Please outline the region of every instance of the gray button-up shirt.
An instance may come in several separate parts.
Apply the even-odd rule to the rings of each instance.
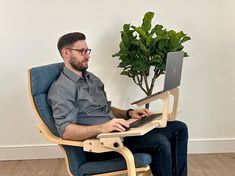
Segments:
[[[53,115],[55,119],[56,126],[60,135],[62,136],[64,132],[65,127],[70,124],[92,125],[104,123],[112,119],[113,115],[111,111],[111,102],[107,101],[106,94],[104,90],[104,85],[98,77],[93,74],[89,72],[85,72],[84,76],[82,77],[79,76],[65,67],[64,67],[63,71],[59,77],[52,85],[48,93],[48,101],[53,111]]]

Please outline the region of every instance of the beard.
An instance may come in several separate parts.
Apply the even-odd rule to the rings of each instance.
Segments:
[[[85,65],[83,65],[83,62],[80,62],[76,60],[76,59],[72,57],[70,63],[73,68],[78,71],[83,72],[87,70],[88,66],[87,64]]]

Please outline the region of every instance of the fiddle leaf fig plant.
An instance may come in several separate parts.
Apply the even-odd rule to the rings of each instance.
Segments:
[[[130,24],[124,24],[123,29],[121,32],[121,41],[119,45],[120,50],[112,56],[114,57],[118,57],[120,61],[118,67],[122,68],[121,75],[125,75],[133,79],[134,83],[138,85],[141,89],[147,96],[152,95],[153,90],[155,81],[161,74],[165,74],[166,62],[168,52],[182,51],[184,47],[182,44],[187,41],[192,39],[187,35],[183,31],[177,32],[173,30],[167,30],[161,24],[152,25],[152,20],[154,16],[154,12],[147,12],[144,16],[143,21],[141,26],[134,26]],[[189,55],[184,51],[184,58]],[[145,108],[149,108],[149,104],[147,104]],[[153,70],[153,74],[150,74],[151,70]]]

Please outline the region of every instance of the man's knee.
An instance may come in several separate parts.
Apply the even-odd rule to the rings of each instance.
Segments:
[[[186,124],[184,122],[178,121],[180,128],[179,133],[181,130],[181,134],[182,133],[186,136],[184,137],[188,137],[188,128]]]
[[[171,155],[171,144],[169,140],[165,137],[163,137],[159,139],[158,144],[159,144],[157,148],[158,152],[160,152],[165,155]]]
[[[173,121],[169,123],[172,123],[172,127],[174,128],[176,133],[180,133],[186,137],[188,136],[188,129],[187,125],[183,122],[179,121]]]
[[[177,129],[183,129],[187,130],[187,126],[184,122],[180,121],[172,121],[172,122]]]
[[[187,125],[183,122],[179,121],[175,121],[175,130],[174,134],[175,133],[174,135],[182,141],[186,141],[184,142],[188,141],[188,129]]]

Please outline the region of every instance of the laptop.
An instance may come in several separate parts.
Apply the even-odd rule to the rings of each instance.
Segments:
[[[181,75],[182,71],[183,59],[184,52],[182,51],[178,51],[176,52],[169,52],[167,55],[166,69],[165,73],[164,86],[163,90],[151,95],[139,100],[132,103],[131,103],[132,105],[140,102],[158,94],[168,91],[175,88],[179,86],[181,81]]]

